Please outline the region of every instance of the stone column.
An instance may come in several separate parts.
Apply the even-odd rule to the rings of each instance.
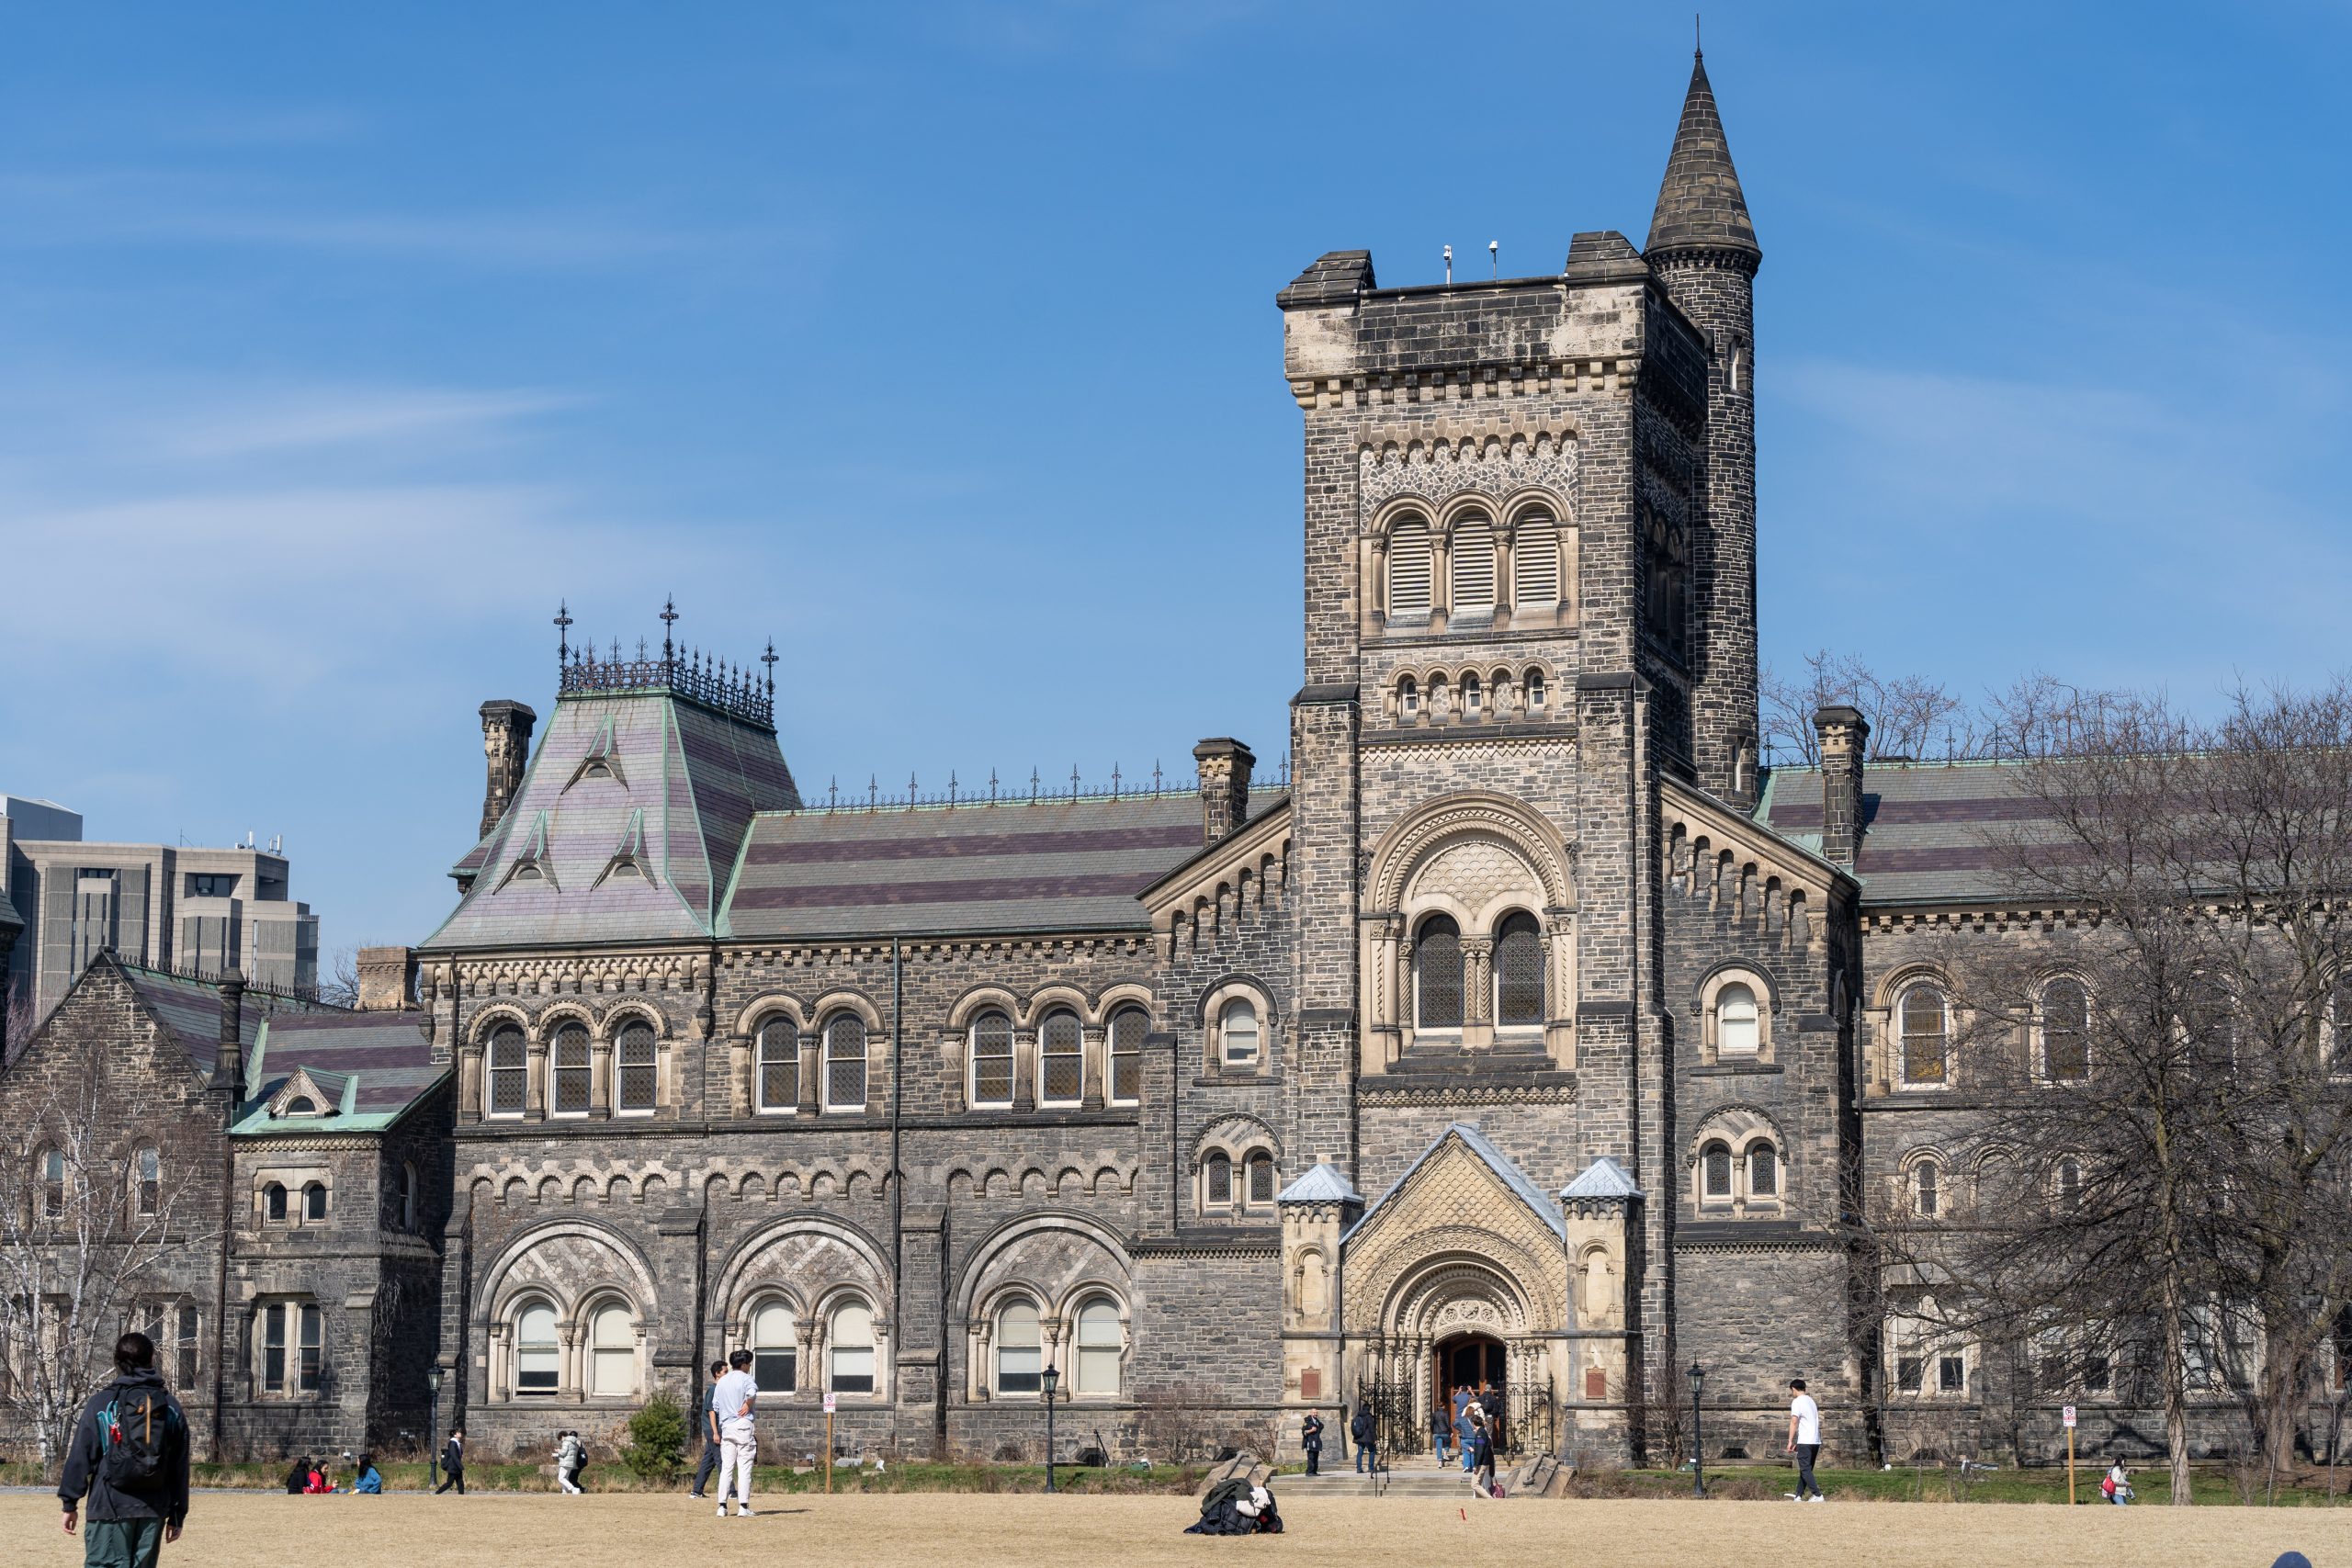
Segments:
[[[545,1120],[550,1100],[548,1090],[548,1047],[544,1040],[533,1037],[526,1041],[526,1089],[525,1116],[530,1120]]]
[[[1107,1031],[1102,1025],[1081,1024],[1082,1109],[1101,1110],[1106,1101],[1109,1067],[1107,1054]]]
[[[591,1072],[590,1097],[590,1116],[594,1120],[611,1117],[613,1107],[613,1043],[610,1039],[601,1036],[592,1036],[590,1052]]]
[[[1013,1046],[1013,1111],[1026,1111],[1035,1109],[1037,1082],[1037,1034],[1035,1029],[1015,1029]]]
[[[757,1104],[752,1077],[754,1069],[753,1037],[746,1032],[729,1035],[729,1074],[730,1114],[737,1117],[748,1117],[755,1113]]]
[[[1493,1032],[1492,979],[1493,940],[1489,937],[1465,937],[1462,943],[1464,990],[1464,1043],[1467,1048],[1491,1044]]]

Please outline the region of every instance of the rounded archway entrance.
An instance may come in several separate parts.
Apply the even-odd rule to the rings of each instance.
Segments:
[[[1510,1382],[1509,1352],[1503,1340],[1491,1333],[1466,1331],[1437,1342],[1430,1363],[1434,1379],[1430,1408],[1446,1410],[1458,1443],[1464,1410],[1475,1399],[1490,1419],[1499,1419],[1504,1403],[1502,1393]],[[1498,1451],[1509,1448],[1508,1434],[1498,1427],[1493,1435]]]

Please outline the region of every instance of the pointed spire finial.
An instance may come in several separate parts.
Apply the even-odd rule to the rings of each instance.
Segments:
[[[1700,13],[1694,11],[1694,59],[1703,59],[1702,39],[1701,27],[1702,17]]]
[[[772,636],[767,641],[761,661],[766,668],[765,684],[767,695],[773,700],[775,693],[774,668],[778,660]]]
[[[566,661],[570,651],[568,642],[568,630],[574,623],[568,614],[568,601],[560,600],[559,615],[552,621],[559,628],[559,660],[560,671]]]
[[[1693,70],[1644,249],[1652,261],[1675,252],[1733,253],[1760,259],[1760,252],[1702,57],[1694,53]]]
[[[665,667],[674,662],[674,651],[672,635],[674,622],[680,617],[674,608],[673,595],[665,595],[664,607],[659,617],[664,622],[664,637],[663,650]]]

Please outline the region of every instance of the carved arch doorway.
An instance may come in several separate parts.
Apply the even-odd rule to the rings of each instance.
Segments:
[[[1489,1334],[1470,1332],[1439,1341],[1430,1360],[1434,1379],[1432,1408],[1453,1413],[1455,1390],[1464,1389],[1488,1407],[1490,1416],[1502,1414],[1490,1407],[1501,1402],[1479,1395],[1482,1383],[1490,1391],[1502,1391],[1509,1383],[1508,1352],[1502,1340]],[[1508,1449],[1505,1432],[1495,1432],[1495,1446],[1498,1453]],[[1453,1440],[1458,1444],[1462,1437],[1457,1427]]]

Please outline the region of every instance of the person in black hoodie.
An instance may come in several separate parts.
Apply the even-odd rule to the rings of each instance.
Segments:
[[[185,1522],[189,1498],[189,1441],[186,1416],[154,1369],[154,1347],[147,1336],[133,1331],[120,1337],[114,1353],[117,1378],[90,1396],[78,1418],[59,1485],[64,1532],[74,1535],[83,1498],[88,1501],[85,1545],[86,1568],[155,1568],[163,1543],[177,1540]]]
[[[284,1490],[289,1495],[301,1495],[307,1490],[309,1474],[312,1467],[311,1461],[306,1456],[293,1462],[285,1479]]]
[[[460,1496],[465,1495],[463,1429],[454,1427],[445,1444],[442,1458],[443,1479],[435,1490],[435,1495],[447,1492],[453,1485]]]

